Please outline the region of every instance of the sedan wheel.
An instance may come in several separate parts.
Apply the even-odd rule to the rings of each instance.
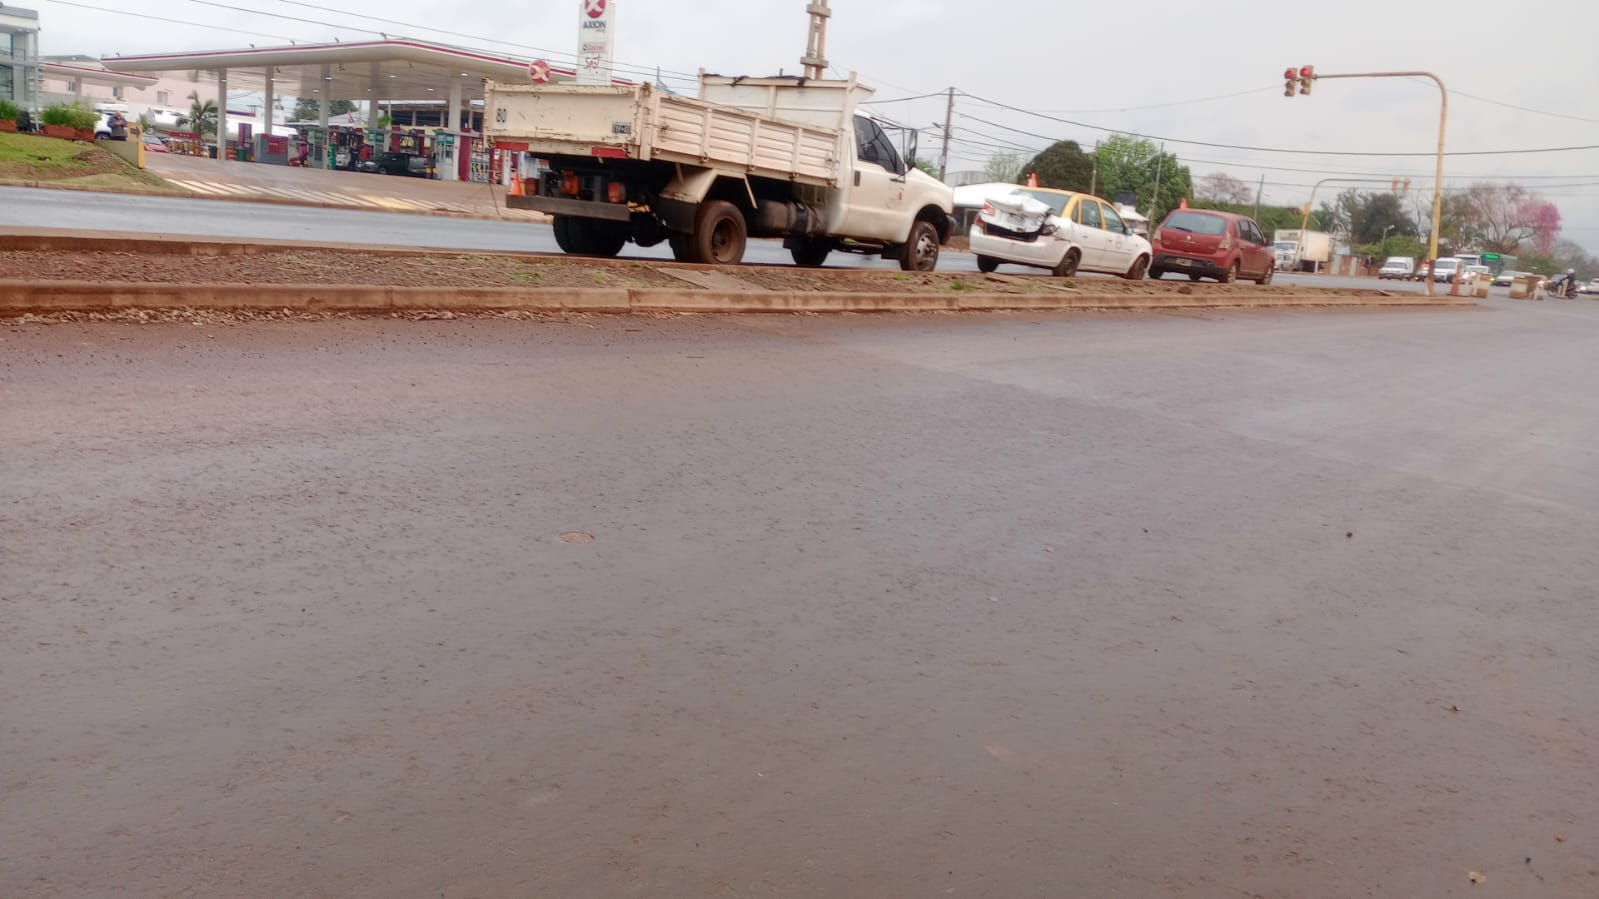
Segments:
[[[1074,277],[1077,273],[1081,257],[1079,250],[1072,248],[1067,253],[1053,271],[1056,276],[1066,278]]]
[[[1143,256],[1139,256],[1134,262],[1132,266],[1123,277],[1129,280],[1143,280],[1148,269],[1149,261],[1148,257]]]

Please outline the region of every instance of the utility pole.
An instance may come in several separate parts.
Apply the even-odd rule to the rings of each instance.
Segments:
[[[1091,182],[1089,194],[1097,196],[1097,170],[1098,166],[1097,159],[1097,149],[1096,149],[1091,176]]]
[[[943,182],[946,178],[949,153],[954,103],[954,93],[955,89],[951,86],[948,90],[946,117],[943,128],[942,145],[939,168],[939,179]]]
[[[1259,218],[1259,211],[1262,200],[1265,174],[1262,174],[1257,189],[1257,193],[1254,206],[1254,213],[1252,217],[1258,224]]]
[[[831,13],[826,0],[811,0],[806,8],[810,17],[809,34],[807,50],[801,60],[806,79],[823,79],[828,65],[825,54],[826,22]]]
[[[1154,189],[1154,194],[1151,199],[1149,218],[1151,228],[1155,227],[1157,220],[1155,214],[1158,201],[1164,157],[1164,144],[1162,142],[1157,160],[1157,170]]]

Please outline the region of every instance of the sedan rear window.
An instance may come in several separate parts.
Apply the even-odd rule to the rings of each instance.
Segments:
[[[1039,201],[1049,205],[1053,214],[1059,216],[1067,203],[1071,199],[1071,195],[1031,190],[1023,190],[1019,192],[1030,196]]]
[[[1227,220],[1220,217],[1191,212],[1177,212],[1168,217],[1162,228],[1213,236],[1224,235],[1227,231]]]

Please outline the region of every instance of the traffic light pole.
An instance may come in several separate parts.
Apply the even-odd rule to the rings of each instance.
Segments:
[[[1437,261],[1441,215],[1442,184],[1448,104],[1448,95],[1446,87],[1439,77],[1433,73],[1424,71],[1403,71],[1399,72],[1383,72],[1336,74],[1313,74],[1312,80],[1331,79],[1421,77],[1430,79],[1438,86],[1441,96],[1441,109],[1437,150],[1435,186],[1432,204],[1428,255],[1430,264]],[[1427,283],[1427,296],[1435,296],[1433,270],[1435,266],[1430,265]]]
[[[1320,180],[1313,186],[1309,201],[1305,204],[1302,216],[1302,223],[1295,251],[1295,265],[1299,263],[1299,258],[1303,251],[1305,234],[1308,229],[1310,215],[1314,207],[1314,199],[1317,191],[1323,185],[1334,182],[1345,183],[1382,183],[1380,179],[1369,179],[1332,177]],[[1353,235],[1351,234],[1351,247]]]

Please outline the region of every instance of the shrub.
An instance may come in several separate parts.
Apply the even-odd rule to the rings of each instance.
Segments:
[[[94,129],[100,118],[93,110],[80,105],[63,103],[50,106],[44,109],[41,114],[41,123],[48,125],[65,126],[80,130]]]
[[[0,99],[0,121],[15,121],[18,119],[20,112],[19,108],[12,101],[5,99]]]

